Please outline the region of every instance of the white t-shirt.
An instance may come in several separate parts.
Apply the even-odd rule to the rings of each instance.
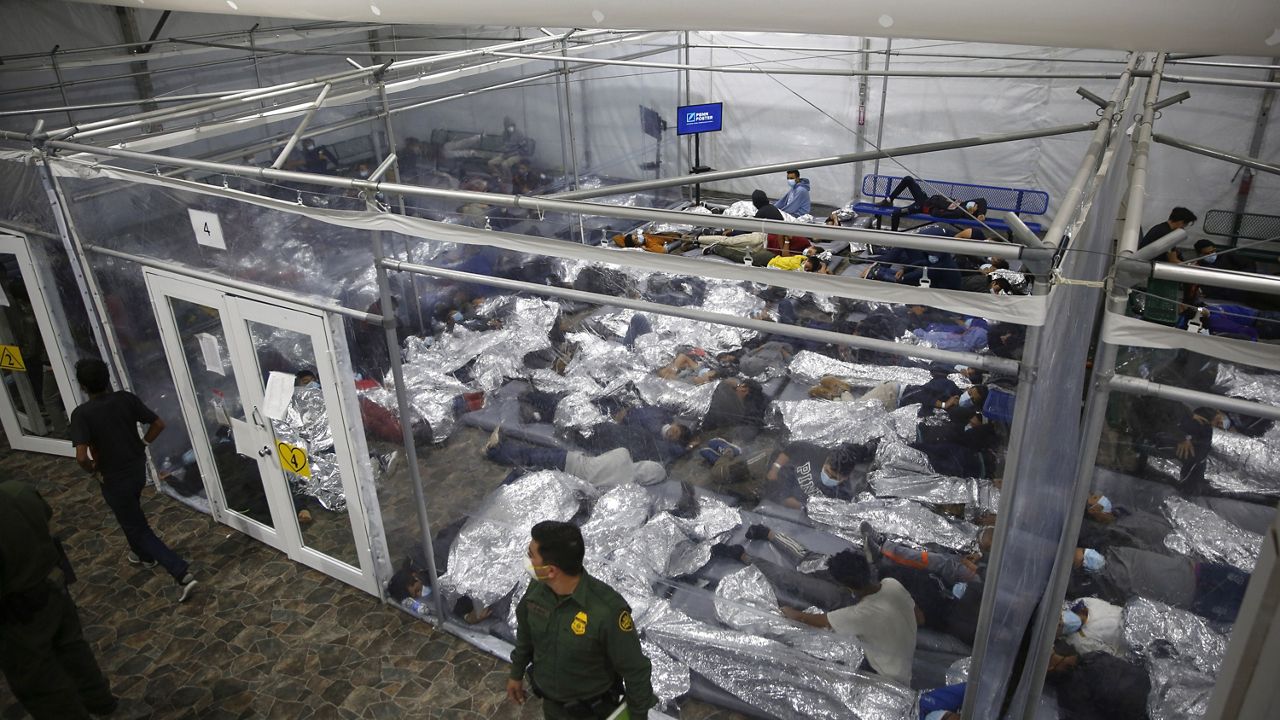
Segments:
[[[1096,651],[1101,651],[1120,657],[1126,652],[1122,634],[1122,608],[1096,598],[1083,598],[1082,600],[1088,609],[1087,619],[1080,631],[1069,635],[1066,639],[1081,655]]]
[[[835,632],[856,637],[862,646],[869,662],[878,674],[906,686],[910,685],[913,656],[916,644],[917,627],[914,610],[915,604],[910,595],[897,580],[890,578],[881,581],[881,590],[865,597],[854,605],[827,613],[827,620]]]

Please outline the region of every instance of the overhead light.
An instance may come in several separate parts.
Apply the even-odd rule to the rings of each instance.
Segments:
[[[369,6],[371,12],[376,16],[380,16],[382,13],[381,9],[376,5],[372,4]]]

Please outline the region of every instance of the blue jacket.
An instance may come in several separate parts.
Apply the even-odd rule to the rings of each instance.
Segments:
[[[800,178],[797,182],[774,206],[788,214],[798,217],[810,213],[811,208],[810,199],[810,181],[806,178]]]

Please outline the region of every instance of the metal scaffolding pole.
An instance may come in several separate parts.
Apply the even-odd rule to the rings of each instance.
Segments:
[[[414,500],[421,534],[421,547],[426,560],[432,594],[433,605],[440,623],[444,623],[447,617],[443,603],[443,594],[440,590],[434,552],[434,542],[426,504],[424,483],[419,465],[416,444],[412,427],[414,411],[409,401],[404,377],[401,353],[397,332],[397,319],[386,267],[381,231],[373,232],[373,251],[382,312],[382,323],[392,374],[405,453],[405,459],[414,493]]]
[[[1225,161],[1271,174],[1280,175],[1280,165],[1271,164],[1261,161],[1256,158],[1237,154],[1185,141],[1156,133],[1152,138],[1155,142],[1209,157]],[[1280,88],[1280,82],[1276,85]]]
[[[121,352],[120,345],[106,313],[106,299],[103,295],[84,252],[70,208],[50,166],[44,161],[41,168],[41,177],[72,273],[89,320],[91,332],[99,351],[106,354],[120,388],[129,390],[133,387]]]
[[[851,153],[826,157],[769,164],[736,169],[678,176],[656,180],[641,181],[553,195],[552,199],[577,200],[638,192],[662,188],[783,172],[789,169],[802,169],[852,163],[862,160],[895,157],[1061,135],[1093,130],[1100,125],[1098,121],[1039,129],[972,137],[884,149],[875,149],[861,153]]]
[[[1237,289],[1253,292],[1275,295],[1280,295],[1280,278],[1273,275],[1227,270],[1164,262],[1153,262],[1149,264],[1150,276],[1153,279]]]
[[[1065,594],[1083,515],[1082,509],[1090,491],[1118,353],[1115,345],[1099,340],[1096,347],[1088,395],[1080,429],[1081,442],[1077,456],[1074,488],[1070,508],[1082,510],[1068,512],[1060,534],[1054,567],[1035,622],[1035,634],[1030,642],[1026,663],[1030,670],[1023,673],[1030,698],[1039,698],[1056,629],[1058,603]],[[1146,90],[1142,114],[1132,138],[1133,149],[1123,227],[1120,236],[1118,252],[1121,257],[1130,256],[1137,250],[1144,204],[1149,151],[1165,56],[1158,55]],[[1128,293],[1113,283],[1107,301],[1108,311],[1124,313]],[[1022,718],[1034,718],[1035,702],[1029,702],[1022,710]]]
[[[1194,406],[1206,406],[1225,411],[1256,417],[1280,420],[1280,407],[1272,405],[1164,384],[1149,381],[1141,378],[1123,375],[1112,375],[1108,382],[1109,389],[1116,392],[1174,400]]]
[[[1049,72],[912,70],[887,71],[813,68],[765,68],[732,66],[724,67],[707,65],[701,66],[688,66],[676,63],[660,63],[614,60],[601,60],[603,64],[640,68],[662,69],[674,71],[687,69],[698,71],[737,74],[793,75],[810,76],[838,76],[843,77],[865,75],[879,76],[884,75],[900,77],[989,78],[1044,79],[1118,79],[1121,74],[1106,72]],[[494,50],[485,53],[497,57],[517,58],[571,63],[580,61],[580,59],[507,52]]]
[[[807,46],[763,45],[704,43],[692,47],[715,49],[740,49],[767,51],[787,51],[805,53],[865,54],[870,55],[890,54],[898,57],[929,59],[935,58],[944,59],[972,59],[1010,61],[1103,64],[1122,64],[1126,61],[1122,59],[1094,59],[1010,56],[975,54],[941,53],[919,53],[909,50],[892,51],[888,48],[881,50],[860,49],[853,50]]]
[[[884,69],[885,73],[881,78],[880,106],[877,123],[875,148],[878,152],[883,146],[884,120],[886,111],[888,75],[890,64],[890,52],[892,45],[892,38],[887,38],[886,43]],[[876,154],[873,165],[873,174],[879,175],[881,155]],[[859,192],[862,185],[859,184]]]
[[[313,117],[322,106],[331,88],[331,84],[325,84],[310,108],[302,118],[299,123],[271,166],[274,170],[282,167],[302,135],[307,129]]]
[[[64,149],[86,154],[123,158],[166,167],[184,167],[243,177],[312,184],[371,193],[382,192],[451,199],[461,202],[475,202],[536,211],[615,217],[645,221],[655,220],[698,225],[705,223],[707,216],[688,212],[631,207],[504,194],[430,188],[325,175],[178,158],[162,155],[51,140],[44,143],[46,147]],[[1007,243],[962,240],[914,234],[805,224],[803,228],[806,235],[817,239],[841,240],[869,244],[1032,261],[1046,258],[1050,253]],[[797,224],[777,221],[717,216],[715,224],[730,229],[790,234],[796,230]],[[28,141],[30,136],[0,130],[0,137]]]
[[[1233,87],[1239,87],[1273,89],[1280,88],[1280,82],[1271,81],[1191,76],[1165,75],[1164,80],[1168,82],[1173,82],[1189,84],[1200,84]]]
[[[53,130],[45,133],[43,137],[53,137],[65,132],[73,132],[83,138],[89,132],[115,132],[158,120],[167,121],[181,117],[203,114],[214,110],[248,104],[267,99],[317,89],[327,83],[337,83],[371,76],[381,68],[370,66],[363,68],[335,73],[307,80],[301,80],[229,95],[217,100],[203,101],[184,106],[142,113]],[[480,57],[493,49],[510,49],[558,42],[563,36],[553,36],[500,44],[496,46],[459,51],[443,55],[394,63],[387,69],[400,71],[425,67],[445,62]],[[586,31],[578,37],[592,37],[613,31]]]
[[[1046,242],[1055,247],[1063,242],[1067,225],[1076,214],[1083,197],[1085,188],[1099,162],[1106,147],[1113,127],[1118,118],[1117,109],[1128,95],[1133,73],[1141,58],[1135,54],[1131,54],[1121,79],[1105,107],[1100,109],[1100,120],[1090,140],[1090,144],[1067,190],[1063,195],[1057,211],[1044,236]]]

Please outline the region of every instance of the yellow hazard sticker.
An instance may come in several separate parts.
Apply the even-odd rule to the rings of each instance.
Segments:
[[[311,477],[311,469],[308,455],[305,449],[285,442],[277,442],[276,446],[280,464],[284,470],[307,478]]]
[[[632,617],[629,610],[623,610],[618,617],[618,626],[621,631],[626,632],[631,632],[634,628]]]
[[[26,368],[22,358],[21,353],[18,347],[14,345],[0,345],[0,369],[22,372],[26,372]]]
[[[571,623],[571,629],[573,633],[580,636],[585,634],[587,627],[588,617],[585,612],[578,612]]]

